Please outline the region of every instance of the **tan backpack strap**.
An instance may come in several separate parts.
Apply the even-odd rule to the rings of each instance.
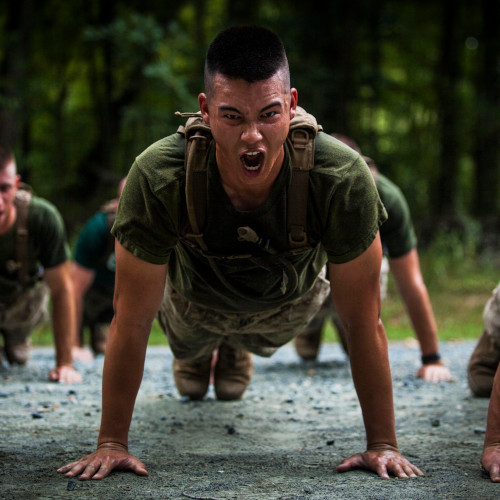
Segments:
[[[205,242],[203,236],[203,230],[206,221],[207,187],[207,156],[212,138],[209,126],[204,123],[199,112],[196,114],[191,114],[183,131],[179,130],[178,131],[185,134],[186,140],[186,184],[185,188],[186,196],[186,201],[190,231],[185,234],[187,238],[195,242],[203,251],[208,251],[208,247]]]
[[[29,205],[31,201],[31,188],[28,186],[23,184],[17,192],[15,200],[17,215],[16,244],[16,255],[18,263],[18,271],[19,281],[22,283],[26,282],[30,280],[29,271],[29,259],[28,242],[29,238],[28,221],[28,217]]]
[[[293,165],[291,182],[288,195],[288,213],[287,220],[289,239],[290,249],[300,248],[307,245],[307,214],[309,179],[309,172],[314,166],[314,146],[316,134],[321,128],[314,117],[301,108],[297,106],[296,115],[290,125],[290,129],[287,140]]]
[[[295,116],[290,123],[290,130],[287,138],[293,167],[288,199],[287,222],[289,237],[289,244],[291,249],[301,248],[307,245],[307,211],[309,172],[314,167],[314,143],[317,132],[322,129],[314,117],[306,112],[303,108],[297,107]],[[186,136],[186,199],[190,231],[185,234],[186,238],[194,242],[204,251],[209,251],[202,234],[206,219],[207,187],[207,156],[212,138],[209,126],[204,123],[200,113],[182,113],[176,112],[176,116],[189,117],[184,127],[180,126],[177,131]]]

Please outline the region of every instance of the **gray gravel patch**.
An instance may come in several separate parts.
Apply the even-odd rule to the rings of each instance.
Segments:
[[[53,351],[49,348],[35,348],[30,364],[22,369],[5,369],[1,372],[0,403],[0,499],[134,499],[138,498],[253,499],[491,499],[500,499],[500,484],[491,483],[480,471],[479,463],[486,422],[488,400],[472,397],[466,383],[466,365],[475,341],[442,343],[442,353],[456,380],[450,383],[427,384],[415,377],[419,362],[419,352],[412,343],[391,343],[389,351],[392,369],[398,438],[401,451],[425,473],[424,477],[408,480],[395,479],[383,480],[368,471],[336,472],[335,467],[344,458],[364,449],[365,441],[360,409],[345,356],[337,344],[324,344],[318,363],[302,363],[291,345],[284,346],[270,359],[255,358],[255,373],[250,387],[240,402],[216,402],[212,388],[204,402],[184,402],[177,395],[171,371],[172,355],[167,347],[149,347],[144,378],[137,400],[130,435],[130,451],[144,462],[149,472],[149,477],[138,477],[130,473],[114,473],[103,481],[70,480],[55,472],[57,468],[94,450],[100,422],[102,358],[76,365],[84,377],[84,384],[70,386],[50,383],[45,378],[53,362]]]

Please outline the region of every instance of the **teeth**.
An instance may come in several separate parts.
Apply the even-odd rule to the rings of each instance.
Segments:
[[[242,155],[242,162],[246,170],[250,171],[254,171],[258,170],[261,166],[261,159],[262,153],[256,151],[252,151],[254,152],[249,152]]]

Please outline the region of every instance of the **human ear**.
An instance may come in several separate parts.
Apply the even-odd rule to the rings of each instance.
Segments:
[[[209,112],[208,107],[208,98],[206,94],[204,93],[200,93],[198,97],[198,102],[199,106],[202,116],[203,121],[207,124],[211,123],[210,122]]]
[[[296,109],[298,100],[298,93],[296,89],[292,88],[290,91],[290,119],[293,119],[296,113]]]

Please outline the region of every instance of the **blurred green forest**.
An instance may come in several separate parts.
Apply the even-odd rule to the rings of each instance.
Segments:
[[[410,205],[422,247],[445,241],[483,255],[498,250],[500,235],[500,3],[487,1],[371,0],[320,0],[313,5],[292,0],[191,0],[171,2],[152,0],[4,0],[0,5],[0,140],[12,144],[23,179],[61,209],[71,239],[85,220],[116,191],[117,183],[127,172],[136,155],[154,141],[175,131],[180,122],[173,112],[197,109],[197,94],[203,90],[203,64],[206,47],[216,33],[229,25],[256,23],[278,31],[288,50],[293,86],[298,89],[300,104],[316,116],[326,131],[354,136],[366,155],[374,158],[380,170],[400,186]]]

